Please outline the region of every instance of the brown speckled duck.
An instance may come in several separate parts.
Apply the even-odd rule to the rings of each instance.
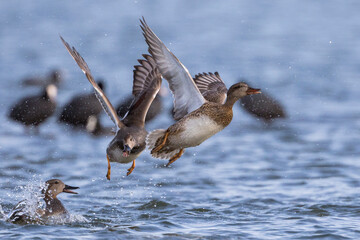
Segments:
[[[68,213],[62,203],[57,197],[57,195],[64,192],[66,193],[77,194],[77,193],[71,190],[78,189],[78,187],[74,187],[64,184],[61,180],[57,179],[53,179],[46,181],[45,186],[43,190],[45,205],[45,209],[40,208],[36,209],[36,213],[30,214],[27,211],[28,206],[26,200],[24,200],[18,203],[9,214],[8,220],[14,223],[26,223],[40,220],[49,217],[54,216],[67,215]]]
[[[74,47],[72,49],[70,46],[62,37],[60,37],[67,50],[77,63],[86,76],[89,81],[95,89],[95,92],[105,111],[112,120],[117,128],[115,137],[109,144],[107,148],[108,171],[106,176],[110,181],[110,175],[111,171],[110,162],[128,163],[132,161],[132,166],[128,169],[127,176],[131,173],[135,167],[135,161],[145,148],[145,141],[147,134],[145,127],[145,117],[152,102],[159,90],[162,82],[161,75],[152,57],[148,55],[142,55],[146,60],[138,60],[140,64],[139,66],[135,66],[133,84],[133,93],[135,99],[127,115],[121,120],[119,118],[113,106],[104,93],[94,80],[87,64]]]
[[[232,108],[235,102],[242,97],[252,94],[260,93],[259,89],[250,88],[247,84],[242,82],[232,85],[226,93],[226,100],[224,103],[224,94],[216,92],[218,85],[216,81],[222,81],[218,73],[198,76],[197,86],[186,68],[166,47],[160,39],[156,36],[144,20],[140,20],[143,34],[148,45],[150,54],[152,55],[163,77],[169,82],[169,86],[174,96],[174,118],[178,121],[167,129],[159,129],[154,131],[149,134],[146,140],[147,145],[150,150],[153,157],[164,159],[169,159],[168,166],[179,158],[180,158],[186,148],[197,146],[210,137],[225,128],[232,120],[233,115]],[[203,96],[200,90],[209,98],[213,98],[213,101],[207,101]]]

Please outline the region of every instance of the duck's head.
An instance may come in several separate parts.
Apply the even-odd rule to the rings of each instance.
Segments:
[[[58,69],[53,69],[50,74],[50,83],[52,83],[56,85],[59,85],[62,80],[62,75],[60,70]]]
[[[134,137],[130,134],[128,134],[124,137],[123,142],[123,155],[124,157],[128,157],[129,156],[132,149],[136,144]]]
[[[261,93],[260,89],[255,89],[250,87],[244,82],[240,82],[231,86],[227,93],[228,97],[232,97],[238,99],[239,99],[248,95]]]
[[[49,198],[53,199],[57,197],[57,195],[63,192],[67,193],[76,194],[78,193],[70,190],[78,189],[78,187],[74,187],[64,184],[61,180],[57,179],[52,179],[47,181],[46,180],[46,185],[43,190],[43,194],[45,194],[45,198]]]

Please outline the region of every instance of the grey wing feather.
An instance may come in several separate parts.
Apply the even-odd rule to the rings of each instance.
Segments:
[[[227,90],[226,86],[217,71],[214,73],[204,73],[195,75],[194,81],[196,84],[201,93],[207,101],[219,103],[223,104],[225,102],[227,95]]]
[[[139,65],[134,66],[133,75],[133,92],[132,92],[135,97],[139,95],[142,91],[146,90],[152,83],[153,79],[157,78],[161,78],[161,75],[155,61],[154,60],[151,56],[147,54],[143,54],[142,56],[146,59],[138,59]]]
[[[141,21],[141,28],[146,41],[149,47],[149,52],[154,59],[163,77],[169,82],[169,86],[174,96],[174,116],[175,120],[181,119],[182,117],[203,105],[206,101],[195,84],[191,76],[186,68],[176,57],[163,43],[149,27],[143,18]]]
[[[155,62],[151,56],[143,54],[144,59],[138,60],[141,65],[135,66],[134,74],[133,91],[135,98],[130,107],[129,106],[129,111],[124,120],[127,125],[135,125],[142,126],[144,125],[146,116],[149,109],[161,86],[162,81],[160,72]]]
[[[69,44],[60,36],[61,39],[66,48],[70,54],[76,62],[94,88],[95,90],[95,94],[102,106],[104,110],[117,127],[117,128],[121,128],[125,126],[124,125],[120,120],[114,108],[103,91],[98,85],[95,81],[87,64],[85,61],[73,46],[72,49]]]

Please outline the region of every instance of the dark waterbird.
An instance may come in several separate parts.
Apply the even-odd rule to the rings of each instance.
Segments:
[[[68,211],[65,208],[62,203],[57,197],[57,195],[64,192],[65,193],[78,194],[71,190],[78,189],[78,187],[74,187],[64,184],[61,180],[57,179],[53,179],[46,181],[46,185],[42,192],[44,195],[43,199],[45,203],[45,209],[38,208],[33,212],[29,212],[31,207],[27,201],[27,200],[20,201],[11,211],[8,216],[8,221],[15,223],[26,223],[37,222],[53,216],[64,216],[68,215]]]
[[[53,84],[49,84],[51,85],[46,86],[40,95],[37,95],[23,98],[20,101],[10,108],[9,118],[22,124],[27,127],[34,126],[36,127],[47,119],[55,112],[56,107],[56,103],[57,87]]]
[[[73,126],[77,126],[86,127],[88,120],[90,116],[99,116],[103,110],[101,104],[98,100],[95,94],[92,91],[92,93],[76,96],[69,101],[63,108],[61,113],[59,117],[59,121],[69,124]],[[104,84],[102,80],[99,80],[97,83],[100,88],[104,91]]]
[[[276,119],[281,118],[286,118],[286,113],[284,108],[281,103],[274,98],[269,94],[265,92],[262,91],[262,94],[256,95],[247,96],[241,99],[239,103],[243,108],[244,109],[253,116],[261,119],[267,123],[269,123]]]
[[[86,76],[89,81],[96,90],[96,94],[105,111],[112,120],[117,128],[115,136],[106,149],[107,154],[108,166],[107,179],[110,179],[110,162],[128,163],[132,161],[132,166],[128,169],[127,176],[131,173],[135,167],[135,160],[145,148],[145,139],[147,135],[147,132],[145,128],[145,117],[152,102],[159,90],[161,85],[161,76],[152,57],[148,55],[142,55],[146,60],[138,60],[140,65],[135,67],[133,83],[133,92],[135,99],[124,119],[120,120],[113,106],[99,86],[96,84],[88,66],[84,60],[74,47],[71,48],[69,44],[61,37],[60,37],[67,50],[77,63]]]
[[[214,81],[222,81],[218,73],[210,74],[210,77],[204,75],[201,79],[198,74],[198,78],[197,85],[186,68],[153,32],[143,19],[141,22],[141,28],[150,52],[156,63],[162,76],[169,82],[169,86],[174,96],[174,118],[178,121],[167,129],[158,129],[152,132],[147,136],[146,143],[153,157],[165,159],[169,159],[168,166],[182,156],[185,148],[197,146],[207,139],[220,131],[230,124],[233,116],[232,108],[234,103],[242,97],[247,95],[260,93],[260,89],[256,89],[250,88],[247,84],[242,82],[232,85],[229,90],[225,93],[227,97],[223,104],[224,99],[223,94],[219,94],[217,90],[217,84],[213,84]],[[207,101],[203,96],[200,89],[205,88],[208,94],[202,93],[206,96],[214,98],[212,101]]]

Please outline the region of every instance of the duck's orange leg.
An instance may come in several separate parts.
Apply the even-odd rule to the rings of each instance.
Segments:
[[[108,155],[107,154],[108,168],[106,176],[107,179],[110,180],[111,171],[111,167],[110,162]]]
[[[131,174],[135,167],[135,160],[133,160],[132,166],[128,169],[127,176]]]
[[[152,153],[154,153],[160,151],[162,149],[166,142],[169,134],[169,130],[168,129],[165,133],[164,138],[161,144],[154,148],[151,152]]]
[[[181,157],[184,152],[184,149],[181,149],[180,151],[171,158],[166,166],[167,167]]]

